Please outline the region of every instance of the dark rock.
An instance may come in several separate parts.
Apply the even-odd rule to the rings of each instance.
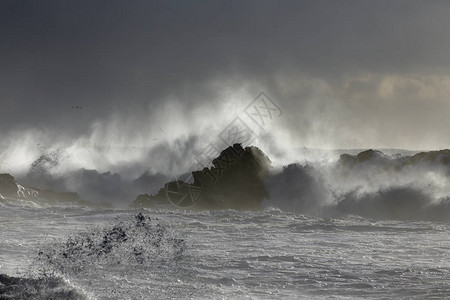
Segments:
[[[5,197],[10,197],[15,196],[17,195],[18,187],[15,181],[14,177],[9,174],[0,174],[0,194]]]
[[[356,159],[359,162],[363,162],[374,159],[383,158],[383,154],[381,151],[369,149],[369,150],[364,151],[357,154]]]
[[[450,165],[450,149],[445,149],[437,151],[421,152],[411,157],[410,162],[410,163],[415,164],[413,163],[428,162],[437,162],[441,163],[445,165]]]
[[[427,163],[433,163],[448,167],[450,164],[450,149],[446,149],[437,151],[420,152],[412,156],[404,156],[398,155],[395,157],[390,158],[382,153],[381,151],[369,149],[365,151],[361,152],[356,155],[342,154],[338,162],[343,167],[351,168],[363,163],[376,161],[379,166],[384,166],[386,170],[392,170],[400,171],[403,167]]]
[[[340,158],[338,162],[340,164],[347,167],[352,167],[358,164],[375,160],[383,160],[387,157],[380,151],[370,149],[359,153],[355,156],[356,155],[344,154],[340,155]]]
[[[262,200],[268,196],[263,180],[267,176],[271,162],[267,156],[257,147],[247,147],[243,149],[240,144],[236,144],[222,151],[219,156],[212,161],[213,166],[210,168],[205,168],[201,171],[197,171],[193,172],[194,184],[202,189],[202,198],[199,204],[200,207],[211,208],[228,208],[241,209],[258,208]]]
[[[270,159],[257,147],[247,147],[244,149],[240,144],[236,144],[222,151],[219,156],[212,161],[212,167],[192,172],[194,183],[191,185],[181,181],[175,181],[167,183],[155,196],[145,194],[139,195],[130,207],[152,207],[157,204],[170,204],[169,197],[174,205],[184,208],[195,206],[198,208],[213,209],[254,209],[259,208],[262,200],[268,196],[264,183],[264,180],[268,175],[271,163]]]
[[[168,204],[165,194],[164,188],[161,188],[157,194],[155,195],[146,194],[142,194],[138,195],[136,199],[130,204],[130,208],[135,208],[154,207],[160,205],[164,205]]]

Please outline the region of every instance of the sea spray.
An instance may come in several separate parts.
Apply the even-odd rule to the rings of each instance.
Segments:
[[[334,163],[319,163],[311,162],[307,164],[293,163],[274,171],[266,181],[266,185],[271,197],[263,202],[266,207],[276,207],[288,211],[309,215],[337,217],[347,215],[356,215],[378,219],[415,220],[432,220],[445,221],[450,220],[450,167],[450,150],[425,152],[414,155],[386,155],[379,151],[368,150],[355,155],[344,154]]]
[[[113,270],[123,274],[122,278],[109,278],[109,280],[128,280],[126,274],[132,270],[141,272],[143,276],[171,277],[175,280],[184,270],[178,266],[183,259],[186,248],[185,238],[180,238],[170,227],[159,220],[142,213],[123,215],[101,226],[89,227],[60,239],[43,242],[37,251],[36,256],[27,270],[22,273],[20,277],[13,277],[0,273],[0,298],[11,299],[85,299],[91,297],[89,291],[93,285],[98,291]],[[102,294],[112,298],[119,299],[126,296],[116,289],[102,290]]]
[[[71,275],[95,271],[96,268],[102,268],[111,265],[125,265],[129,267],[135,265],[147,265],[152,263],[167,264],[173,263],[181,259],[186,248],[186,243],[184,239],[176,237],[166,224],[159,223],[157,219],[153,220],[150,216],[139,213],[127,218],[117,218],[113,223],[100,227],[92,227],[71,235],[65,240],[50,244],[43,245],[39,252],[34,264],[37,271],[46,273],[50,272]]]

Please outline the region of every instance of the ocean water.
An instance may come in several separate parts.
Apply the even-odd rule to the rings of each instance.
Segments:
[[[108,210],[72,207],[45,207],[3,202],[0,211],[0,299],[325,299],[355,299],[360,298],[383,299],[399,298],[408,299],[442,299],[450,297],[450,222],[380,220],[351,216],[332,218],[314,217],[268,208],[261,211],[187,211],[174,209]]]

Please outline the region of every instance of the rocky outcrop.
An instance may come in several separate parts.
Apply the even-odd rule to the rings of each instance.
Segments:
[[[411,157],[410,162],[410,163],[415,164],[413,163],[428,162],[436,162],[440,163],[444,165],[450,165],[450,149],[445,149],[437,151],[421,152]]]
[[[51,204],[59,204],[63,203],[68,204],[85,205],[89,205],[89,202],[82,200],[77,193],[71,192],[58,192],[53,190],[47,189],[42,189],[30,187],[27,187],[17,182],[13,176],[9,174],[0,174],[0,199],[13,199],[30,200],[42,203]]]
[[[153,207],[158,204],[165,203],[168,205],[171,203],[178,207],[185,208],[192,207],[208,209],[255,209],[259,208],[262,201],[268,194],[264,184],[264,180],[268,175],[271,163],[270,159],[257,147],[246,147],[245,149],[239,144],[235,144],[222,151],[219,156],[212,161],[212,167],[192,172],[194,182],[192,185],[179,181],[169,182],[154,196],[146,194],[139,195],[130,207]]]
[[[0,174],[0,194],[4,197],[11,197],[16,196],[19,189],[14,179],[14,177],[9,174]]]
[[[212,161],[213,167],[193,172],[194,184],[202,189],[202,197],[199,206],[207,208],[222,208],[245,209],[258,208],[262,200],[268,196],[263,180],[268,174],[271,161],[258,147],[248,147],[243,149],[240,144],[236,144],[222,151],[220,155]]]
[[[168,202],[166,198],[164,188],[163,189],[162,187],[156,195],[146,194],[142,194],[138,195],[136,199],[130,204],[130,208],[131,208],[154,207],[162,205],[163,206],[168,204]]]
[[[358,164],[359,164],[370,161],[377,160],[382,160],[386,159],[385,155],[380,151],[376,150],[369,149],[369,150],[364,151],[357,154],[358,155],[343,154],[340,156],[339,163],[343,165],[343,166],[352,167]]]
[[[401,170],[403,167],[429,163],[438,164],[445,167],[450,165],[450,150],[448,149],[436,151],[421,152],[411,156],[390,157],[377,150],[370,149],[359,153],[357,155],[343,154],[340,157],[337,164],[344,167],[351,168],[366,163],[371,163],[376,162],[379,166],[383,166],[389,169]]]

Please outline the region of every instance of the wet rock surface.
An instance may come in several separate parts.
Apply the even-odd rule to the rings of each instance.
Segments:
[[[212,160],[212,167],[192,172],[194,183],[191,185],[181,181],[177,181],[169,182],[154,196],[146,194],[139,195],[130,207],[153,207],[158,204],[165,203],[169,204],[171,203],[182,208],[194,207],[202,209],[258,209],[263,199],[269,195],[264,184],[264,179],[268,176],[271,163],[270,159],[257,147],[248,147],[244,148],[239,144],[234,144],[221,152],[219,156]]]

